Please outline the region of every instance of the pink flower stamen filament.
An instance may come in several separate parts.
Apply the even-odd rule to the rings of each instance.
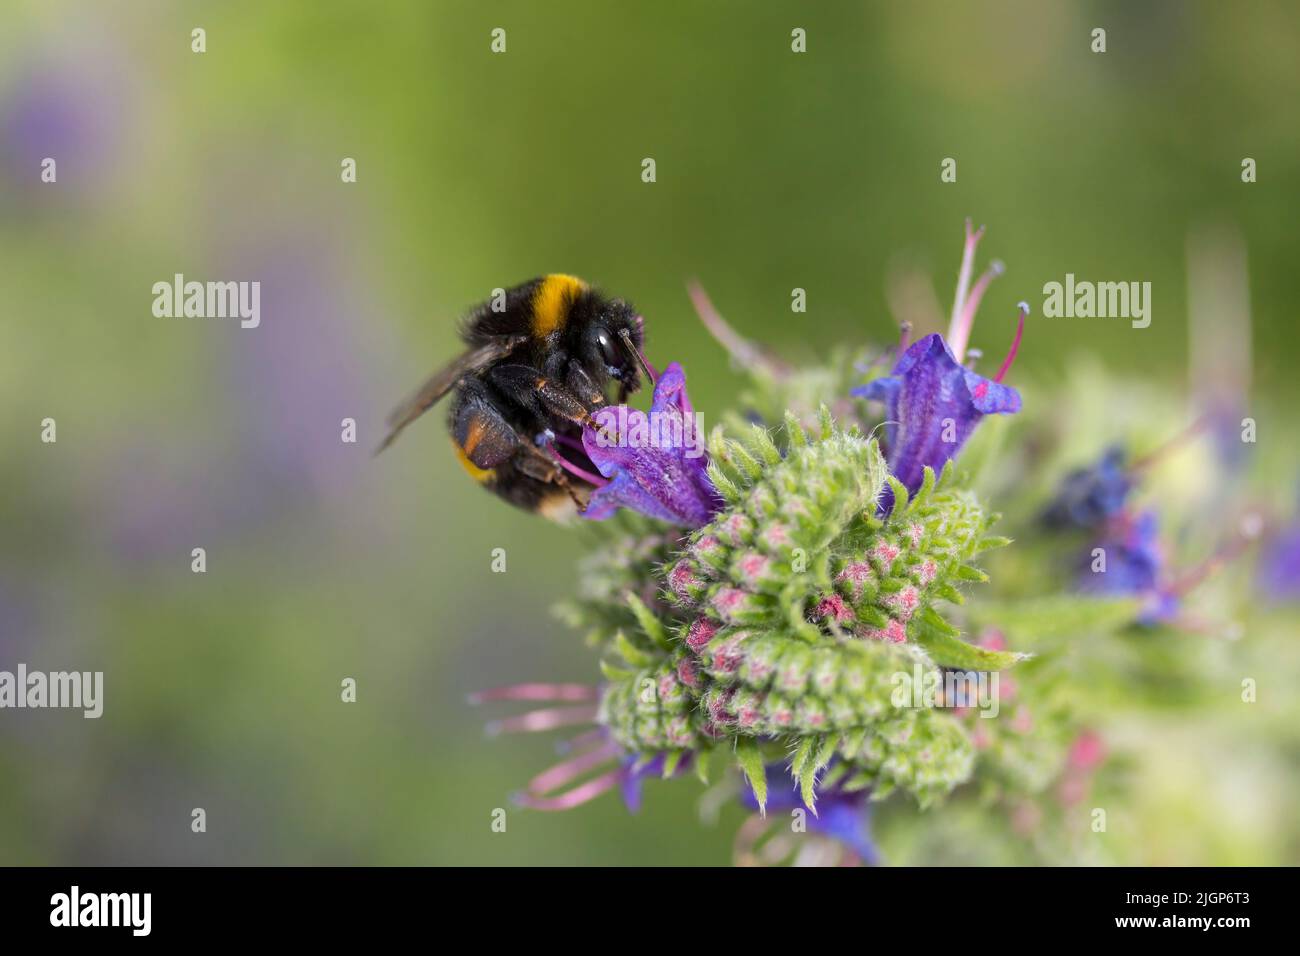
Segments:
[[[585,452],[584,446],[580,440],[568,435],[560,434],[554,436],[554,441],[567,447],[575,450]]]
[[[911,336],[913,329],[911,321],[904,321],[900,326],[900,337],[897,349],[897,356],[901,357],[910,343]]]
[[[612,741],[560,763],[537,775],[528,784],[526,790],[531,796],[543,797],[581,777],[618,756],[619,747]]]
[[[550,457],[565,470],[587,483],[596,487],[603,487],[609,483],[608,479],[580,467],[567,460],[552,447],[548,447]]]
[[[947,341],[957,362],[961,363],[969,337],[970,327],[963,327],[966,312],[965,308],[973,271],[975,252],[984,231],[984,226],[973,232],[970,218],[965,221],[966,237]]]
[[[1018,317],[1017,328],[1010,348],[1002,364],[994,378],[994,382],[1001,383],[1013,364],[1022,340],[1026,320],[1030,307],[1025,301],[1018,304]]]
[[[1167,592],[1176,597],[1183,597],[1204,581],[1235,560],[1258,538],[1262,527],[1262,521],[1258,515],[1251,514],[1244,519],[1239,530],[1196,567],[1182,574],[1168,587]]]
[[[570,701],[580,701],[585,702],[597,700],[599,695],[598,689],[592,685],[531,682],[493,688],[469,694],[469,702],[474,705],[496,701],[543,701],[547,702]]]
[[[486,729],[488,734],[494,736],[501,733],[520,732],[540,732],[560,727],[592,722],[597,718],[598,706],[594,704],[570,707],[559,707],[535,710],[524,714],[495,721],[488,724]]]
[[[515,801],[526,808],[547,811],[567,810],[586,803],[607,792],[620,784],[624,776],[623,768],[615,768],[602,775],[589,780],[560,795],[549,797],[529,793],[515,794]]]
[[[1128,468],[1129,474],[1136,475],[1165,459],[1173,452],[1205,430],[1209,423],[1209,415],[1201,415],[1186,428],[1171,438],[1162,445],[1135,461]]]
[[[757,346],[743,337],[722,317],[701,285],[695,281],[688,283],[688,293],[699,318],[713,338],[723,346],[741,368],[763,370],[776,379],[789,373],[788,367],[767,355]]]
[[[963,349],[966,347],[976,314],[983,297],[992,281],[1005,272],[1005,267],[1001,261],[994,261],[981,275],[967,297],[960,322],[960,326],[965,336],[962,341]]]

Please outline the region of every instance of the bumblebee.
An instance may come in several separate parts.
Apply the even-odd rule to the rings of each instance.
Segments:
[[[403,429],[450,392],[455,393],[447,419],[456,457],[472,479],[515,506],[558,520],[584,509],[601,476],[583,450],[581,435],[596,410],[612,402],[620,404],[653,375],[643,356],[643,320],[626,301],[608,298],[573,275],[551,274],[520,284],[475,307],[463,320],[460,334],[468,350],[432,377],[388,418],[389,432],[377,451],[387,448]]]

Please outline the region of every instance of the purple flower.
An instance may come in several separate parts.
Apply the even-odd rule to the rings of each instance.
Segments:
[[[1261,552],[1258,561],[1257,579],[1262,590],[1269,599],[1276,602],[1294,602],[1300,599],[1300,523],[1293,523],[1271,539]]]
[[[685,376],[679,364],[671,363],[656,381],[650,415],[624,405],[600,409],[594,416],[597,428],[588,427],[583,434],[584,451],[602,475],[610,481],[593,492],[584,516],[598,521],[610,517],[620,507],[627,507],[651,517],[692,528],[704,526],[721,509],[723,502],[706,473],[708,458],[703,445],[703,436],[685,390]]]
[[[621,758],[623,776],[620,782],[621,795],[628,812],[638,813],[642,805],[642,785],[644,780],[651,777],[663,778],[668,754],[660,753],[648,760],[633,754],[626,754]],[[689,768],[693,759],[689,754],[683,757],[672,773],[675,775]]]
[[[886,403],[886,457],[893,475],[912,492],[921,486],[927,465],[938,472],[953,458],[985,415],[1019,412],[1022,403],[1017,390],[1001,384],[1017,353],[1029,307],[1020,302],[1017,331],[1007,357],[993,379],[984,378],[962,364],[978,306],[991,281],[1003,272],[1002,263],[994,262],[972,286],[971,281],[976,248],[985,230],[973,231],[967,219],[965,245],[947,340],[936,332],[921,339],[905,350],[892,373],[851,391],[854,395]],[[887,488],[881,500],[882,512],[892,507],[892,493]]]
[[[1145,511],[1135,517],[1124,512],[1108,524],[1106,532],[1093,548],[1104,550],[1104,571],[1094,569],[1092,553],[1079,575],[1079,588],[1086,593],[1111,596],[1134,596],[1146,598],[1138,619],[1139,623],[1150,625],[1173,620],[1179,612],[1179,594],[1165,583],[1165,556],[1158,539],[1159,530],[1157,516],[1154,511]]]
[[[1111,446],[1096,465],[1071,471],[1062,481],[1055,496],[1043,513],[1043,522],[1050,527],[1058,529],[1074,528],[1091,529],[1103,525],[1122,510],[1134,483],[1132,471],[1126,467],[1126,454],[1120,446]]]
[[[805,820],[809,834],[822,836],[835,841],[853,853],[859,861],[870,866],[880,863],[878,851],[870,836],[869,791],[846,792],[837,787],[819,789],[816,805],[816,813],[808,812]],[[806,808],[797,786],[788,788],[776,787],[769,790],[765,809],[768,819],[776,821],[775,826],[788,827],[790,811]],[[756,812],[759,808],[753,793],[746,786],[741,795],[741,803]],[[785,774],[780,765],[768,767],[769,777],[778,777]]]
[[[956,454],[986,414],[1019,412],[1022,402],[1018,391],[999,382],[1011,358],[997,378],[990,381],[958,363],[941,335],[932,333],[908,348],[889,377],[880,378],[852,391],[854,395],[884,402],[887,410],[885,442],[886,455],[892,474],[912,492],[921,486],[927,465],[937,472]],[[1028,307],[1021,307],[1021,330]]]
[[[49,202],[48,187],[41,184],[42,162],[48,157],[57,161],[58,191],[73,190],[84,199],[106,192],[123,142],[130,140],[131,102],[136,94],[128,66],[106,51],[120,47],[111,37],[104,49],[89,48],[68,56],[53,49],[34,50],[33,65],[20,67],[11,85],[0,99],[0,170],[31,198],[39,193],[43,202]]]
[[[1141,458],[1130,462],[1124,449],[1117,445],[1109,447],[1097,464],[1070,472],[1062,481],[1055,496],[1042,514],[1044,524],[1058,530],[1073,528],[1094,529],[1122,514],[1129,496],[1145,473],[1212,425],[1211,416],[1203,415],[1190,425]]]

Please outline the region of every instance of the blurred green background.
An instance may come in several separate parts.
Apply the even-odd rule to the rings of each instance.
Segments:
[[[550,739],[484,738],[483,723],[505,709],[468,707],[467,692],[521,680],[592,681],[596,661],[548,609],[571,589],[591,530],[559,528],[506,508],[459,473],[435,414],[379,459],[370,457],[389,407],[457,351],[453,319],[492,290],[549,271],[573,272],[631,299],[647,317],[650,360],[685,364],[695,405],[707,415],[733,398],[739,380],[692,314],[683,282],[697,276],[733,324],[793,360],[814,360],[838,343],[892,342],[891,275],[931,275],[939,302],[950,303],[965,216],[990,227],[981,254],[1009,265],[986,299],[975,343],[1001,356],[1020,298],[1035,306],[1015,376],[1050,384],[1082,353],[1176,397],[1188,387],[1187,236],[1202,227],[1235,230],[1248,252],[1255,397],[1277,408],[1294,403],[1296,209],[1300,204],[1300,9],[1285,3],[326,2],[17,2],[0,13],[0,668],[104,670],[106,714],[97,722],[68,711],[0,711],[0,863],[727,863],[739,807],[711,827],[697,822],[698,785],[651,783],[639,817],[609,796],[567,815],[510,811],[505,835],[491,832],[491,812],[553,759]],[[1213,770],[1166,750],[1131,856],[1135,862],[1238,862],[1272,853],[1268,818],[1229,821],[1191,795]],[[1122,320],[1041,319],[1042,286],[1070,272],[1083,279],[1152,281],[1153,325],[1138,332]],[[153,317],[151,285],[180,272],[193,279],[260,280],[263,324]],[[342,418],[358,420],[359,443],[339,441]],[[1258,161],[1259,183],[1241,183],[1242,157]],[[57,158],[58,183],[39,181],[43,157]],[[792,288],[807,289],[808,313],[790,313]],[[40,421],[57,419],[57,444],[40,443]],[[1107,29],[1107,53],[1090,53],[1091,29]],[[944,157],[958,160],[958,182],[939,182]],[[489,52],[492,28],[507,30],[507,53]],[[357,159],[358,182],[340,182],[342,158]],[[207,573],[190,572],[192,548],[207,549]],[[340,702],[342,678],[357,679],[357,703]],[[193,807],[207,810],[207,834],[190,832]],[[807,30],[807,54],[791,53],[792,28]],[[190,52],[192,28],[206,29],[207,53]],[[642,158],[656,159],[657,183],[641,182]],[[489,570],[496,547],[507,549],[508,573]]]

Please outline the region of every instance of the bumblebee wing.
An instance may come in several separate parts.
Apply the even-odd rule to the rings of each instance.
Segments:
[[[415,394],[391,413],[386,420],[390,430],[377,450],[376,455],[392,444],[402,430],[435,404],[465,378],[480,372],[507,356],[527,340],[527,335],[500,336],[469,350],[431,377]]]

